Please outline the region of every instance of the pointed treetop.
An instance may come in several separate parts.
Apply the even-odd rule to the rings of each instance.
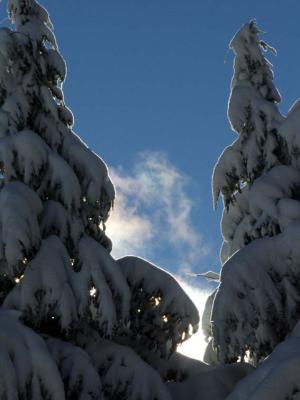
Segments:
[[[242,190],[245,185],[251,185],[256,178],[267,171],[275,165],[288,162],[287,157],[278,134],[278,129],[284,118],[279,111],[277,103],[281,100],[280,95],[273,82],[273,75],[272,66],[263,53],[268,50],[276,51],[258,37],[261,32],[254,21],[244,24],[235,35],[230,43],[230,47],[235,53],[233,77],[231,83],[231,91],[228,106],[228,116],[232,129],[239,134],[239,138],[224,150],[215,167],[213,175],[213,192],[215,206],[221,192],[226,209],[235,202],[235,195]]]
[[[281,98],[279,93],[272,82],[273,78],[272,64],[265,58],[263,53],[269,50],[274,54],[276,54],[276,50],[265,42],[259,39],[259,35],[262,31],[258,27],[255,21],[251,21],[245,24],[235,35],[228,46],[232,49],[236,56],[234,67],[234,74],[231,85],[232,88],[237,85],[249,86],[249,85],[257,89],[265,100],[277,103],[281,101]]]
[[[7,8],[9,17],[12,23],[15,24],[17,31],[26,35],[38,43],[42,43],[47,42],[57,50],[57,45],[53,30],[53,26],[48,13],[36,0],[8,0]]]

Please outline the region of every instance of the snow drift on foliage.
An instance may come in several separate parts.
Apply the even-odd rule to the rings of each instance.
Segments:
[[[55,400],[65,400],[63,383],[56,365],[45,343],[41,337],[20,323],[17,319],[15,314],[8,311],[0,310],[0,324],[1,328],[0,341],[0,395],[2,399],[13,400],[21,398],[36,400],[41,400],[46,394]]]
[[[221,283],[215,298],[212,314],[212,328],[215,346],[218,347],[220,359],[224,362],[235,360],[246,355],[256,360],[268,355],[272,350],[294,327],[299,316],[300,302],[300,289],[299,285],[300,273],[300,253],[298,244],[300,232],[300,220],[288,226],[283,233],[271,238],[265,238],[254,241],[231,257],[223,266],[221,276]]]
[[[265,399],[279,400],[286,399],[295,400],[299,399],[300,389],[299,381],[300,365],[300,332],[299,321],[291,336],[277,346],[269,357],[258,366],[257,370],[240,382],[228,398],[228,400],[267,400]]]

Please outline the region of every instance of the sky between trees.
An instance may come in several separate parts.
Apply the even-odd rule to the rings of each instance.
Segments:
[[[129,213],[134,214],[141,227],[146,246],[131,249],[174,271],[187,267],[195,272],[210,269],[219,270],[218,254],[221,241],[219,230],[220,210],[214,212],[212,208],[210,181],[213,167],[222,149],[234,140],[235,136],[230,130],[226,115],[226,107],[232,70],[232,56],[228,50],[228,44],[235,31],[245,22],[254,17],[267,33],[264,38],[277,48],[278,56],[272,58],[275,74],[275,82],[284,99],[283,110],[287,110],[300,92],[300,84],[293,78],[297,76],[300,58],[296,50],[296,39],[299,35],[297,22],[292,23],[299,7],[297,1],[277,2],[270,7],[268,2],[253,1],[249,4],[231,0],[225,4],[220,1],[180,1],[154,2],[90,1],[88,7],[84,1],[74,3],[69,0],[54,2],[45,0],[42,4],[49,9],[61,50],[67,62],[68,74],[64,89],[66,99],[75,116],[75,129],[87,144],[103,157],[113,169],[115,178],[123,188],[126,179],[138,178],[140,182],[148,183],[147,189],[155,199],[154,182],[160,182],[160,190],[167,194],[173,211],[162,223],[173,234],[181,223],[192,239],[185,242],[183,229],[171,240],[162,237],[163,246],[158,250],[155,235],[161,216],[156,215],[154,203],[146,204],[143,198],[132,208],[120,211],[124,217]],[[182,239],[190,254],[189,266],[183,266]],[[126,195],[127,206],[131,203],[132,196],[122,191],[121,197]],[[149,164],[155,161],[160,168],[149,171]],[[0,6],[1,16],[5,19],[5,1]],[[170,172],[169,182],[166,178],[164,167]],[[131,228],[134,238],[137,229],[133,224]],[[293,62],[285,62],[292,54]],[[180,202],[180,211],[174,206]]]

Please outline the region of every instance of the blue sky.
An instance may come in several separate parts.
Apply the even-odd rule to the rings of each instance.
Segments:
[[[50,13],[61,52],[68,64],[68,76],[64,88],[66,101],[75,116],[75,130],[92,149],[98,153],[112,168],[113,174],[120,182],[120,191],[134,178],[139,182],[158,182],[160,190],[147,192],[135,203],[133,192],[140,189],[134,186],[130,193],[121,192],[121,197],[129,210],[122,210],[122,224],[128,228],[131,218],[144,229],[136,231],[139,241],[132,248],[155,262],[173,270],[181,268],[186,252],[190,254],[189,269],[195,272],[219,268],[218,253],[221,241],[219,230],[221,206],[215,213],[212,208],[210,183],[213,166],[224,147],[234,141],[235,135],[230,129],[225,115],[232,71],[232,55],[227,46],[235,31],[245,22],[254,18],[265,32],[264,39],[277,49],[279,56],[271,58],[275,72],[275,80],[284,100],[282,110],[287,111],[292,102],[300,96],[300,52],[297,48],[300,31],[298,20],[300,5],[298,0],[273,1],[209,0],[45,0],[41,2]],[[165,171],[171,171],[173,182],[166,181]],[[165,217],[166,207],[173,207],[173,212]],[[163,202],[160,197],[164,195],[168,189],[168,201]],[[1,14],[5,15],[5,2],[1,2]],[[192,242],[187,241],[184,233],[192,235]],[[146,221],[149,216],[150,226]],[[181,230],[178,236],[176,229]]]

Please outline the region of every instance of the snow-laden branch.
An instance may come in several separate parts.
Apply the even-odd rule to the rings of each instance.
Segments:
[[[254,362],[268,355],[272,350],[294,327],[297,321],[300,304],[300,255],[298,243],[300,232],[300,220],[290,224],[283,233],[274,237],[255,240],[233,255],[223,266],[221,276],[221,283],[215,299],[211,318],[214,343],[218,350],[221,362],[233,361],[246,356],[254,359]]]
[[[199,315],[197,308],[189,298],[174,277],[167,272],[139,257],[128,256],[118,260],[121,270],[126,278],[132,293],[130,323],[130,330],[134,335],[135,339],[141,343],[149,350],[157,352],[165,356],[174,350],[178,344],[187,339],[194,332],[198,329]]]

